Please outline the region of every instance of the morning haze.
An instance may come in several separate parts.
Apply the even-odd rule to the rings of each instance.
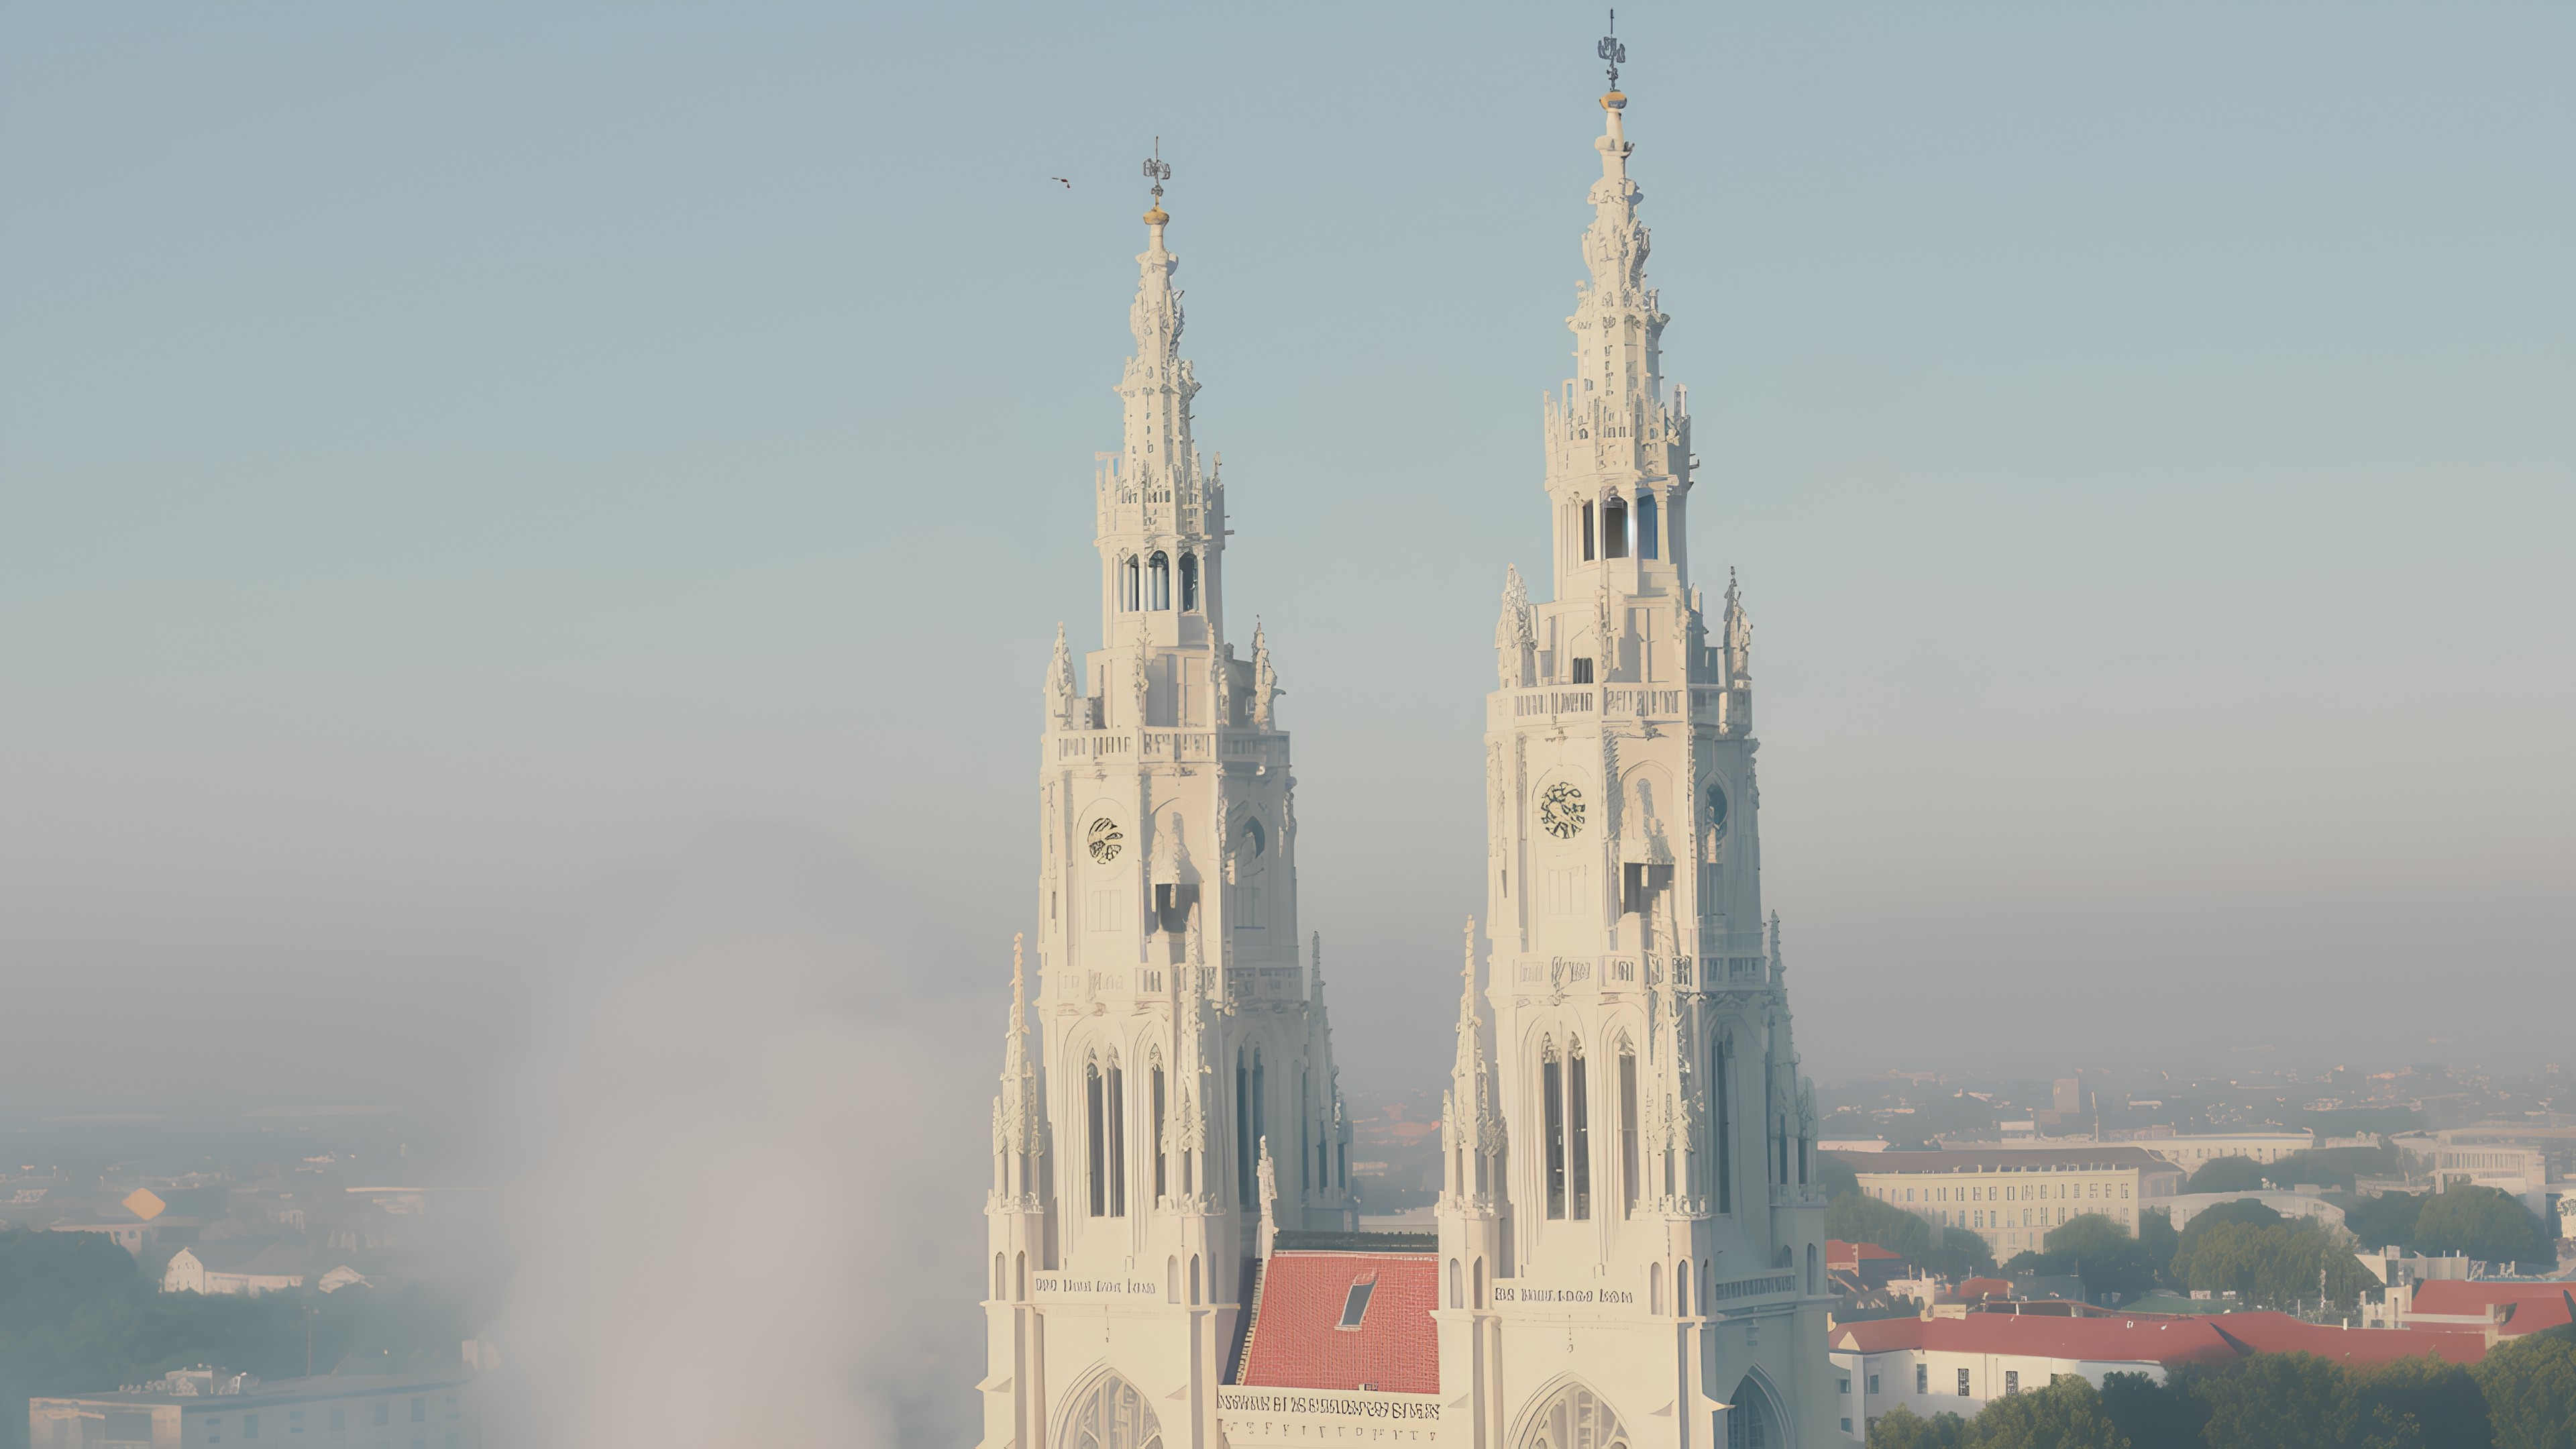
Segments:
[[[1299,924],[1322,932],[1343,1084],[1383,1124],[1437,1113],[1463,918],[1485,911],[1482,697],[1506,563],[1548,579],[1538,413],[1561,379],[1600,109],[1596,13],[1568,6],[917,8],[781,5],[749,13],[607,6],[259,10],[12,8],[0,25],[0,1148],[30,1184],[333,1159],[319,1181],[410,1175],[490,1204],[429,1222],[454,1323],[543,1363],[561,1395],[495,1394],[550,1443],[802,1432],[815,1380],[863,1443],[969,1440],[984,1133],[1015,934],[1039,932],[1031,766],[1055,624],[1099,647],[1092,458],[1116,446],[1147,154],[1160,146],[1204,452],[1225,457],[1229,637],[1267,633],[1296,745]],[[1741,580],[1762,699],[1764,866],[1808,1072],[1827,1085],[1946,1073],[1830,1101],[1894,1138],[1918,1110],[1981,1134],[2062,1078],[2094,1083],[2064,1126],[2198,1075],[2312,1085],[2320,1068],[2453,1070],[2486,1086],[2565,1060],[2575,707],[2575,205],[2567,11],[2298,5],[2072,13],[1964,3],[1930,10],[1641,6],[1618,17],[1669,380],[1688,384],[1698,464],[1688,545],[1703,590]],[[775,1330],[803,1347],[715,1364],[778,1411],[752,1424],[714,1397],[620,1417],[730,1344]],[[700,1326],[666,1331],[628,1273],[653,1259]],[[831,1284],[925,1304],[917,1333],[890,1333]],[[749,1216],[775,1231],[730,1259],[673,1253]]]

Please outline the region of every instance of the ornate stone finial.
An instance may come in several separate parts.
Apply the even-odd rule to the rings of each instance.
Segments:
[[[1324,981],[1321,962],[1320,930],[1310,932],[1310,977],[1314,991],[1320,997]]]
[[[1265,634],[1257,617],[1254,641],[1254,683],[1252,699],[1253,727],[1266,730],[1272,728],[1275,697],[1287,692],[1278,686],[1276,673],[1271,663]]]
[[[1751,629],[1748,616],[1743,608],[1735,571],[1731,568],[1723,618],[1725,684],[1732,689],[1749,683],[1749,653]]]
[[[1259,1214],[1258,1256],[1265,1259],[1271,1256],[1275,1242],[1278,1189],[1275,1165],[1269,1152],[1266,1132],[1258,1139],[1259,1151],[1257,1170],[1257,1206]]]
[[[1463,950],[1460,1030],[1473,1030],[1475,1015],[1474,999],[1476,956],[1474,937],[1476,918],[1469,916],[1462,929]]]
[[[1525,585],[1515,566],[1507,566],[1507,579],[1496,629],[1497,668],[1500,685],[1506,689],[1525,687],[1533,681],[1536,642],[1534,618]]]
[[[1047,706],[1050,720],[1057,728],[1073,728],[1074,703],[1077,696],[1065,626],[1060,621],[1055,639],[1053,657],[1049,668]]]
[[[1132,672],[1132,689],[1134,701],[1133,727],[1142,729],[1148,722],[1148,703],[1151,684],[1150,671],[1150,657],[1144,635],[1140,632],[1136,639]]]

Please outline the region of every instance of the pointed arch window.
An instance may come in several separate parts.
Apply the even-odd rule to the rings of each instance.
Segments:
[[[1160,550],[1151,555],[1147,566],[1148,608],[1154,611],[1164,611],[1171,609],[1171,567],[1168,555]]]
[[[1567,1063],[1567,1117],[1571,1216],[1575,1220],[1588,1220],[1592,1204],[1590,1159],[1587,1063],[1578,1037],[1570,1042]]]
[[[1641,491],[1637,501],[1636,524],[1639,558],[1656,559],[1660,557],[1660,508],[1655,494],[1650,491]]]
[[[1633,1214],[1640,1200],[1641,1174],[1637,1070],[1636,1056],[1632,1045],[1623,1039],[1617,1055],[1620,1126],[1619,1151],[1621,1167],[1622,1217]]]
[[[1247,1056],[1238,1048],[1235,1077],[1236,1156],[1238,1169],[1238,1206],[1250,1206],[1254,1202],[1255,1154],[1251,1110],[1251,1077]]]
[[[1581,504],[1581,557],[1584,562],[1594,561],[1596,555],[1595,522],[1594,504],[1587,500]]]
[[[1602,537],[1604,556],[1613,559],[1627,557],[1629,553],[1628,526],[1629,512],[1626,500],[1613,494],[1603,502]]]
[[[1564,1068],[1553,1043],[1543,1040],[1541,1074],[1544,1134],[1546,1218],[1561,1219],[1566,1216],[1566,1150],[1563,1087]]]
[[[1098,1061],[1094,1060],[1085,1063],[1086,1147],[1087,1186],[1089,1215],[1096,1218],[1106,1216],[1108,1184],[1105,1103],[1105,1085]]]
[[[1123,612],[1137,612],[1142,606],[1141,565],[1133,556],[1125,560],[1120,572],[1119,607]]]
[[[1199,582],[1199,562],[1194,553],[1185,552],[1180,556],[1179,569],[1181,609],[1186,612],[1194,612],[1200,609]]]
[[[1718,1213],[1732,1212],[1732,1112],[1731,1108],[1733,1056],[1731,1042],[1726,1033],[1717,1034],[1713,1055],[1712,1079],[1714,1116],[1715,1182]]]

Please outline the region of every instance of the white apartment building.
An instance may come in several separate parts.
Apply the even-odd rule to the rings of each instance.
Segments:
[[[27,1411],[30,1449],[135,1449],[276,1441],[317,1449],[481,1449],[480,1426],[472,1376],[464,1371],[426,1375],[322,1375],[264,1383],[253,1376],[202,1366],[112,1393],[32,1398]]]
[[[2130,1139],[2133,1144],[2191,1171],[2222,1158],[2246,1158],[2266,1166],[2294,1153],[2310,1151],[2316,1147],[2315,1133],[2305,1130],[2215,1134],[2184,1134]]]
[[[2178,1193],[2184,1175],[2174,1163],[2132,1145],[2080,1142],[2046,1146],[1841,1155],[1841,1160],[1854,1169],[1862,1193],[1923,1217],[1942,1228],[1963,1228],[1982,1235],[1999,1260],[2042,1246],[2047,1230],[2085,1213],[2100,1213],[2135,1233],[2140,1210]]]

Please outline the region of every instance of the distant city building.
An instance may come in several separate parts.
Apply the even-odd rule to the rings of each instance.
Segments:
[[[2098,1213],[2136,1232],[2139,1211],[2177,1193],[2183,1174],[2174,1164],[2136,1146],[2078,1142],[2036,1147],[2021,1146],[1844,1156],[1864,1194],[1912,1212],[1943,1228],[1964,1228],[1982,1235],[1999,1258],[2041,1247],[2047,1230],[2085,1213]]]
[[[139,1260],[158,1236],[153,1225],[139,1222],[109,1223],[74,1222],[49,1224],[50,1230],[60,1232],[96,1233],[108,1237]]]
[[[313,1449],[354,1449],[358,1446],[401,1445],[437,1449],[481,1449],[480,1427],[471,1374],[461,1371],[430,1375],[323,1375],[264,1383],[252,1376],[203,1366],[113,1393],[33,1398],[28,1403],[30,1449],[135,1449],[280,1441]]]
[[[2156,1204],[2168,1212],[2175,1229],[2181,1229],[2202,1212],[2212,1207],[2243,1201],[2256,1202],[2287,1219],[2308,1219],[2332,1228],[2343,1228],[2346,1216],[2344,1209],[2331,1201],[2311,1193],[2269,1190],[2205,1193],[2178,1193]]]
[[[2313,1131],[2269,1131],[2248,1133],[2190,1134],[2133,1138],[2136,1144],[2189,1170],[2196,1170],[2209,1162],[2224,1158],[2244,1158],[2267,1166],[2290,1154],[2311,1151],[2317,1145]]]
[[[2405,1134],[2394,1139],[2394,1144],[2415,1159],[2436,1190],[2458,1181],[2494,1188],[2524,1199],[2536,1213],[2541,1205],[2533,1200],[2546,1191],[2550,1177],[2547,1152],[2540,1148],[2493,1141],[2493,1134],[2448,1130],[2436,1133]]]
[[[2113,1372],[2142,1373],[2159,1380],[2179,1364],[2226,1364],[2258,1352],[2305,1352],[2346,1364],[2387,1362],[2430,1354],[2452,1363],[2475,1363],[2489,1345],[2481,1334],[2347,1329],[2307,1323],[2280,1312],[2262,1311],[2200,1316],[2066,1316],[1973,1310],[1959,1316],[1873,1320],[1838,1326],[1828,1345],[1837,1380],[1837,1400],[1851,1420],[1843,1431],[1854,1440],[1864,1439],[1869,1422],[1901,1405],[1921,1417],[1946,1412],[1972,1418],[1992,1399],[2043,1388],[2058,1374],[2080,1375],[2097,1386]]]
[[[274,1261],[275,1249],[264,1244],[235,1258],[216,1245],[202,1245],[204,1253],[213,1257],[219,1266],[210,1266],[198,1248],[181,1248],[165,1267],[160,1289],[165,1293],[192,1292],[203,1294],[253,1296],[302,1286],[306,1276],[300,1271],[283,1271]]]

